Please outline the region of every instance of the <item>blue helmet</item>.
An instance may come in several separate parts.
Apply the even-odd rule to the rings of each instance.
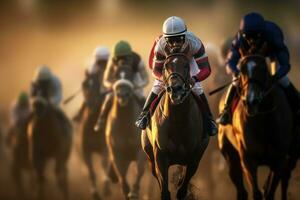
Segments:
[[[246,14],[242,19],[240,23],[240,31],[243,33],[247,33],[254,32],[258,33],[259,32],[263,32],[265,29],[265,21],[262,15],[258,14],[260,13],[251,12],[251,13]]]

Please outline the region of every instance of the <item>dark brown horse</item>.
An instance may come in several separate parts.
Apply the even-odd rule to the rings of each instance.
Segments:
[[[109,149],[109,153],[116,173],[122,188],[125,199],[138,199],[139,195],[139,188],[140,180],[143,174],[144,170],[144,155],[142,150],[140,147],[139,130],[135,127],[134,122],[141,110],[141,107],[134,93],[134,87],[131,81],[124,78],[124,77],[128,77],[123,70],[121,77],[123,77],[115,83],[113,89],[113,99],[112,109],[110,111],[108,117],[106,131],[106,137],[107,145]],[[130,190],[129,186],[126,179],[126,176],[129,165],[133,161],[137,161],[137,169],[138,171],[136,179],[132,189]]]
[[[38,199],[44,199],[45,169],[46,165],[49,160],[52,159],[55,161],[55,173],[57,181],[57,184],[63,195],[64,199],[68,199],[67,161],[68,161],[70,155],[72,142],[72,128],[70,122],[61,110],[53,105],[47,100],[41,96],[37,96],[33,101],[33,115],[30,121],[29,126],[29,136],[30,152],[30,156],[37,180],[38,192]]]
[[[102,158],[102,167],[105,173],[108,171],[110,164],[108,157],[108,153],[104,134],[100,134],[100,131],[95,131],[94,126],[97,120],[102,103],[103,102],[105,93],[100,93],[97,81],[98,81],[98,77],[87,77],[87,78],[83,83],[83,92],[85,104],[84,107],[80,130],[81,134],[81,138],[83,158],[86,165],[88,169],[90,179],[92,186],[91,190],[94,197],[94,199],[100,199],[99,195],[97,191],[97,179],[95,171],[93,167],[93,161],[92,156],[94,153],[99,154]],[[106,174],[103,174],[107,177],[104,178],[104,194],[109,194],[109,182]]]
[[[12,149],[12,163],[11,170],[12,176],[16,185],[16,192],[18,196],[18,198],[24,198],[25,194],[23,182],[23,175],[22,177],[23,172],[29,172],[30,176],[31,174],[31,166],[29,156],[29,143],[27,135],[27,131],[28,123],[30,118],[29,111],[25,115],[21,117],[19,116],[18,120],[9,128],[7,140],[6,140],[8,144]],[[32,178],[34,177],[29,177]]]
[[[282,178],[287,167],[288,160],[287,160],[293,134],[292,112],[284,93],[280,87],[275,83],[273,83],[264,57],[256,55],[251,55],[243,59],[240,64],[241,73],[240,74],[240,82],[241,88],[239,93],[240,99],[233,116],[233,121],[232,125],[222,126],[219,127],[219,146],[229,166],[229,175],[237,190],[237,199],[242,200],[247,199],[247,192],[243,183],[243,173],[252,191],[253,198],[256,200],[264,199],[257,182],[257,170],[259,166],[266,165],[270,168],[271,173],[265,186],[264,195],[266,199],[274,199],[274,194],[279,181]],[[222,100],[219,107],[224,106]]]
[[[179,188],[177,192],[177,199],[183,199],[187,196],[188,185],[192,177],[195,173],[202,156],[209,142],[208,136],[204,133],[203,118],[200,107],[191,91],[190,82],[190,68],[188,58],[180,54],[174,54],[167,58],[164,65],[163,78],[166,88],[166,93],[162,96],[154,113],[151,119],[151,127],[142,133],[142,146],[147,155],[151,165],[153,175],[157,178],[161,191],[161,199],[170,200],[170,193],[168,189],[168,170],[170,166],[176,164],[186,166],[186,172],[179,184]]]

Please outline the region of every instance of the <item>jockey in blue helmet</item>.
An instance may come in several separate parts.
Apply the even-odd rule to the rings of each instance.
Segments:
[[[240,59],[248,55],[258,54],[270,58],[271,61],[277,63],[277,72],[272,76],[273,82],[279,81],[280,85],[283,87],[292,109],[297,113],[294,114],[299,114],[300,106],[300,102],[299,93],[286,76],[290,69],[289,56],[289,52],[284,42],[284,38],[282,30],[273,22],[265,20],[261,14],[253,12],[245,15],[240,22],[240,27],[232,43],[232,45],[227,55],[226,66],[231,72],[234,78],[238,77],[239,71],[237,65]],[[217,120],[217,122],[223,125],[229,124],[232,120],[231,105],[237,90],[236,84],[232,84],[229,88],[226,96],[224,109]]]

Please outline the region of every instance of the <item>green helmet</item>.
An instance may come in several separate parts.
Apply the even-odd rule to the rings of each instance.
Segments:
[[[119,42],[115,44],[114,49],[113,56],[116,57],[123,56],[127,56],[132,54],[132,50],[130,44],[127,42],[122,40],[120,41]]]
[[[24,104],[22,103],[27,103],[29,100],[28,94],[25,92],[21,92],[18,97],[18,103]]]
[[[50,80],[52,77],[52,73],[49,67],[45,65],[41,65],[43,66],[38,67],[35,72],[34,77],[34,81],[43,81]]]

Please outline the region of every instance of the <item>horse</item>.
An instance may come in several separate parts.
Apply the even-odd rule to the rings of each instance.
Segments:
[[[47,97],[40,92],[37,96],[33,98],[32,107],[33,108],[32,117],[29,123],[29,127],[28,132],[30,160],[31,160],[34,171],[37,178],[38,196],[39,199],[44,199],[45,169],[47,163],[50,159],[54,159],[55,163],[55,173],[58,186],[62,193],[64,200],[69,198],[68,190],[67,169],[67,163],[70,156],[72,143],[72,127],[70,122],[61,110],[51,103],[49,101]]]
[[[287,169],[288,163],[288,156],[293,136],[293,130],[292,111],[290,107],[283,91],[272,79],[265,57],[258,55],[250,55],[243,58],[240,63],[240,88],[237,93],[240,99],[236,105],[235,111],[233,115],[232,125],[219,126],[218,140],[220,149],[229,166],[229,175],[237,191],[237,199],[242,200],[247,199],[248,193],[243,182],[243,174],[246,179],[255,200],[259,200],[265,198],[269,200],[274,199],[274,195],[278,184]],[[265,183],[264,194],[260,191],[257,181],[257,168],[262,165],[267,165],[271,171],[269,177]],[[220,101],[219,108],[222,110],[224,98]],[[281,199],[287,199],[283,195]]]
[[[16,186],[17,194],[19,198],[23,198],[25,194],[23,182],[22,172],[27,171],[31,175],[32,170],[31,167],[29,156],[29,142],[27,136],[27,129],[30,118],[30,114],[28,112],[27,114],[21,117],[9,128],[6,140],[7,144],[12,148],[12,163],[11,170],[12,176]]]
[[[198,165],[209,142],[209,137],[204,131],[203,116],[202,111],[197,98],[192,92],[190,85],[190,71],[189,60],[184,54],[171,54],[165,61],[163,69],[163,78],[166,88],[166,93],[162,94],[158,104],[151,117],[151,122],[149,127],[143,132],[141,137],[143,149],[147,156],[150,163],[152,173],[159,183],[161,194],[161,199],[166,200],[170,200],[170,193],[168,189],[168,170],[171,165],[181,165],[186,166],[185,174],[178,184],[179,188],[176,195],[178,199],[184,199],[187,195],[189,182],[197,170]]]
[[[114,83],[112,96],[113,100],[112,107],[108,115],[106,127],[106,141],[109,151],[110,158],[115,171],[118,177],[119,182],[122,188],[122,191],[125,199],[138,199],[139,195],[139,184],[144,171],[144,155],[142,150],[140,147],[139,130],[135,127],[134,122],[136,118],[142,109],[134,93],[134,87],[131,81],[123,77],[131,77],[131,75],[127,75],[126,72],[130,72],[125,66],[124,70],[119,70],[120,79]],[[126,175],[130,164],[133,160],[137,162],[137,175],[132,189],[130,189],[126,179]]]
[[[88,168],[89,178],[91,182],[92,186],[91,191],[94,199],[100,199],[98,192],[97,193],[96,175],[95,171],[93,167],[93,161],[92,156],[94,152],[102,156],[102,161],[101,163],[105,173],[110,172],[109,171],[110,165],[107,148],[105,140],[105,135],[100,133],[100,131],[95,131],[94,126],[97,120],[104,97],[105,93],[104,92],[100,93],[97,81],[98,81],[98,77],[95,76],[96,80],[92,77],[88,77],[83,83],[83,94],[85,102],[85,106],[83,112],[83,116],[81,122],[80,128],[81,136],[81,143],[83,155],[84,162]],[[105,174],[104,183],[104,195],[108,195],[110,193],[109,188],[109,182],[106,174]]]

